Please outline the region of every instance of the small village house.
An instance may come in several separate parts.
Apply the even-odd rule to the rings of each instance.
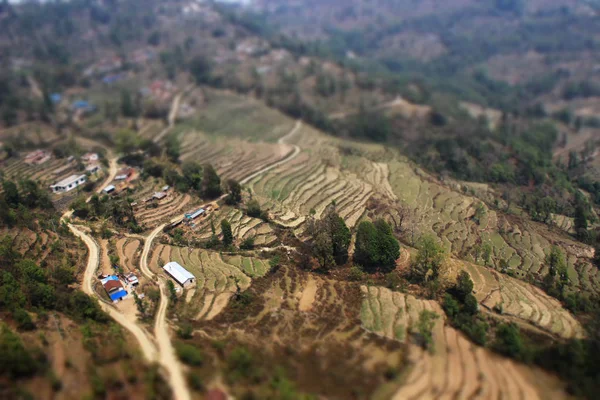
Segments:
[[[66,178],[55,184],[50,186],[51,190],[55,193],[65,193],[70,191],[85,183],[87,180],[87,175],[72,175]]]
[[[184,288],[193,285],[195,282],[195,276],[188,271],[182,266],[176,262],[172,261],[163,266],[164,271],[176,281]]]
[[[108,295],[113,302],[117,302],[126,297],[128,293],[127,293],[118,277],[115,275],[111,275],[101,280],[103,286]]]

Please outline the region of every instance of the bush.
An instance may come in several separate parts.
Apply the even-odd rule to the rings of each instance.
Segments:
[[[514,324],[511,323],[507,324],[503,324],[499,325],[496,331],[496,338],[493,345],[495,350],[503,354],[518,360],[527,361],[528,359],[522,337],[519,328]]]
[[[203,356],[200,350],[194,346],[186,343],[180,342],[175,343],[175,348],[178,358],[184,363],[191,366],[201,366],[203,362]]]
[[[31,330],[35,329],[35,325],[32,320],[28,312],[21,308],[17,308],[13,313],[13,317],[18,326],[19,329],[24,330]]]
[[[19,336],[13,332],[4,324],[0,329],[0,376],[5,376],[13,379],[31,376],[38,372],[39,367],[35,360],[30,353],[25,347]]]
[[[364,275],[363,271],[357,266],[353,265],[350,269],[348,276],[348,280],[353,281],[360,281],[363,279]]]
[[[240,245],[240,249],[243,250],[250,250],[254,249],[255,238],[253,236],[245,239],[244,239]]]
[[[356,238],[356,247],[353,260],[367,270],[375,270],[379,268],[389,271],[393,270],[395,266],[395,262],[398,258],[400,254],[400,248],[398,242],[395,238],[388,224],[384,220],[379,220],[374,223],[367,221],[362,222],[359,226]]]

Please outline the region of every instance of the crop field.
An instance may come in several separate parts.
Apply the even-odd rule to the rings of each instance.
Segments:
[[[559,301],[547,294],[537,287],[488,268],[470,263],[455,261],[459,268],[467,271],[474,283],[474,293],[479,303],[489,310],[502,309],[502,315],[514,317],[550,333],[566,338],[575,338],[584,336],[584,330],[580,323],[565,309]]]
[[[289,132],[293,127],[294,121],[278,111],[268,107],[263,103],[254,99],[231,94],[221,91],[204,90],[206,103],[199,109],[198,116],[179,124],[177,130],[199,130],[211,135],[216,135],[233,138],[240,137],[253,142],[272,142]]]
[[[230,222],[234,239],[239,244],[243,240],[252,237],[255,239],[255,246],[265,247],[272,245],[276,242],[277,238],[269,224],[259,219],[250,217],[246,215],[241,211],[237,209],[227,207],[223,207],[217,211],[213,212],[210,217],[206,217],[196,220],[195,225],[192,229],[200,240],[210,239],[212,234],[211,221],[213,222],[216,234],[221,236],[221,230],[220,223],[224,218]]]
[[[26,180],[31,180],[39,183],[46,189],[50,185],[76,173],[74,163],[69,163],[66,158],[62,159],[53,158],[40,165],[30,165],[21,160],[12,159],[5,164],[2,169],[5,178],[17,181]]]
[[[414,344],[409,344],[409,352],[408,356],[410,365],[401,385],[394,394],[393,399],[434,398],[518,398],[537,399],[566,397],[558,391],[551,394],[547,392],[550,386],[543,383],[551,381],[549,375],[535,369],[526,367],[506,358],[497,355],[484,348],[473,345],[459,332],[445,324],[443,311],[437,302],[416,299],[412,296],[377,287],[361,287],[364,297],[361,313],[361,319],[364,327],[380,335],[403,342],[409,342],[410,335],[422,310],[428,310],[438,314],[433,331],[433,354]]]
[[[37,146],[45,147],[61,139],[61,136],[57,135],[56,130],[38,122],[31,122],[29,123],[25,123],[6,129],[0,129],[0,141],[9,141],[17,143],[32,150]]]
[[[11,240],[15,251],[27,258],[40,262],[45,259],[51,251],[50,247],[52,244],[58,237],[54,232],[42,230],[36,232],[26,228],[20,228],[10,229],[2,228],[0,231],[0,239],[8,236]]]
[[[362,328],[359,319],[361,296],[358,286],[307,273],[294,268],[283,267],[263,278],[254,280],[250,289],[259,306],[240,313],[230,312],[229,307],[212,321],[196,325],[197,331],[201,331],[212,338],[218,338],[226,342],[241,343],[256,351],[257,356],[268,364],[281,366],[290,372],[299,389],[318,392],[325,398],[370,398],[374,391],[384,383],[384,371],[400,368],[404,361],[403,345],[395,341],[375,335]],[[205,335],[194,335],[206,342]]]
[[[117,254],[120,261],[120,266],[126,271],[133,272],[137,269],[141,248],[141,244],[139,239],[125,237],[117,240],[116,244]]]
[[[240,180],[263,168],[280,160],[293,151],[291,145],[264,143],[260,144],[247,142],[236,138],[226,139],[212,137],[196,131],[187,131],[181,135],[182,147],[182,153],[181,160],[186,161],[195,161],[202,164],[209,163],[213,165],[222,178],[229,178]]]
[[[160,191],[164,183],[158,180],[151,180],[139,184],[133,193],[129,195],[137,204],[134,208],[134,214],[136,219],[139,224],[147,229],[151,229],[176,217],[181,216],[192,209],[200,203],[200,199],[187,194],[175,192],[173,189],[169,190],[167,197],[161,200],[155,200],[147,203],[143,200],[150,198],[156,192]]]
[[[293,160],[269,171],[251,181],[249,185],[262,204],[269,209],[274,220],[281,225],[297,228],[305,221],[307,215],[314,211],[315,217],[319,217],[328,205],[335,202],[338,213],[344,218],[349,226],[353,227],[364,212],[366,204],[373,192],[372,186],[359,178],[356,174],[343,170],[318,154],[303,152]]]
[[[389,178],[391,186],[399,201],[413,210],[418,217],[417,225],[419,234],[432,234],[440,238],[448,250],[459,258],[472,258],[475,245],[489,243],[494,251],[490,261],[497,270],[504,259],[518,278],[525,278],[529,275],[539,279],[547,273],[547,269],[544,265],[546,254],[553,245],[559,245],[567,255],[569,277],[574,286],[586,291],[596,292],[600,291],[600,271],[588,262],[592,252],[588,247],[572,240],[567,235],[558,235],[542,224],[524,220],[498,213],[484,205],[485,212],[480,216],[478,224],[474,219],[479,199],[448,189],[423,172],[412,167],[408,162],[392,161],[389,165],[390,173]]]
[[[205,250],[159,245],[154,250],[150,260],[150,268],[155,271],[159,271],[164,264],[170,261],[175,261],[190,271],[196,278],[196,287],[187,290],[186,297],[185,313],[192,319],[211,319],[218,315],[227,304],[232,295],[239,289],[246,290],[250,285],[252,276],[263,276],[269,268],[268,262],[259,259],[248,257],[235,257],[223,256],[219,253]]]

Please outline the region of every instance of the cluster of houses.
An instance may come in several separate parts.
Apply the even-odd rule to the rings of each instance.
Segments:
[[[176,88],[171,81],[158,80],[154,80],[148,87],[144,87],[140,90],[140,94],[145,97],[149,97],[160,102],[165,102],[170,100],[174,95],[176,91]]]
[[[51,159],[52,155],[51,152],[44,150],[36,150],[27,154],[24,159],[24,162],[29,165],[39,165],[43,164]]]
[[[139,280],[134,273],[128,273],[128,274],[120,276],[116,274],[110,275],[100,275],[99,279],[106,293],[112,302],[117,303],[127,298],[128,294],[128,286],[132,292],[139,286]],[[177,262],[172,261],[163,266],[163,270],[182,287],[185,288],[195,285],[196,280],[195,276]]]
[[[127,297],[128,292],[121,279],[122,277],[126,284],[126,285],[130,285],[132,289],[139,285],[139,281],[137,277],[133,272],[128,274],[121,277],[117,275],[100,276],[100,281],[110,299],[115,303],[120,301]]]
[[[80,159],[85,166],[85,170],[86,174],[73,174],[50,186],[51,191],[56,194],[68,192],[86,183],[89,175],[97,174],[101,169],[99,162],[99,155],[96,153],[85,153]],[[66,172],[72,165],[67,165],[63,167]],[[71,157],[69,161],[73,160]],[[63,172],[57,170],[58,172]]]

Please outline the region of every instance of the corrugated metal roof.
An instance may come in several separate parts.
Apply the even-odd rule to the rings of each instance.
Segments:
[[[193,275],[182,266],[176,262],[173,261],[166,264],[163,269],[177,281],[182,285],[189,279],[195,279],[194,275]]]
[[[109,295],[112,301],[118,300],[126,296],[127,294],[128,293],[124,290],[120,290],[120,291],[113,293]]]

